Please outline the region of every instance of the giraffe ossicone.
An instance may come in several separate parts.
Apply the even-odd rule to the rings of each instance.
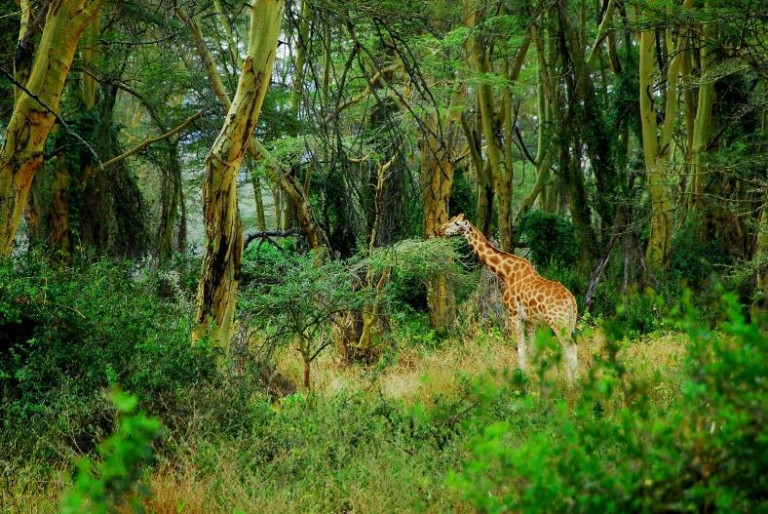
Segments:
[[[568,380],[572,382],[578,374],[577,347],[573,337],[578,315],[576,300],[571,292],[559,282],[549,280],[541,276],[527,259],[496,249],[475,226],[459,214],[442,225],[436,232],[440,237],[464,236],[480,260],[504,282],[504,291],[503,300],[508,312],[508,321],[511,334],[517,339],[518,351],[518,366],[524,371],[527,365],[526,331],[531,336],[536,326],[547,325],[552,329],[562,348]]]

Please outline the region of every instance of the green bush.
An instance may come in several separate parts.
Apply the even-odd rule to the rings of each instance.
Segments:
[[[615,356],[626,327],[611,323],[607,336],[608,357],[595,368],[585,382],[582,394],[573,404],[557,393],[534,402],[524,396],[515,405],[518,416],[533,418],[544,409],[550,417],[546,428],[524,437],[512,421],[504,421],[483,426],[470,446],[472,455],[461,472],[451,474],[448,481],[481,512],[635,512],[706,511],[747,512],[764,510],[768,501],[768,442],[764,431],[768,401],[768,338],[754,325],[745,322],[740,305],[730,296],[723,297],[724,320],[715,332],[701,325],[694,309],[686,306],[683,326],[690,337],[689,352],[681,396],[669,406],[656,405],[650,399],[655,383],[629,378]],[[606,412],[607,405],[619,405],[616,409]]]
[[[530,211],[524,215],[518,227],[520,243],[530,249],[532,262],[538,266],[547,267],[554,263],[570,268],[576,264],[578,257],[578,249],[576,245],[573,224],[561,215],[537,211]]]
[[[684,286],[697,291],[701,291],[712,287],[714,274],[716,267],[726,265],[732,262],[732,258],[728,255],[726,243],[713,238],[702,242],[700,223],[694,220],[687,223],[674,234],[669,269],[669,278],[682,282]]]
[[[82,458],[78,465],[78,474],[75,482],[64,494],[62,500],[62,512],[66,514],[89,513],[105,514],[113,511],[132,493],[131,504],[135,512],[143,512],[139,496],[148,496],[149,490],[140,484],[147,466],[153,459],[152,441],[156,436],[160,428],[159,420],[147,417],[144,413],[135,413],[138,401],[135,397],[114,391],[110,398],[121,417],[116,432],[100,444],[98,452],[102,460],[94,463],[90,458]]]
[[[134,266],[100,261],[86,268],[53,269],[44,260],[31,258],[0,264],[0,421],[0,438],[14,444],[2,445],[0,458],[18,459],[20,449],[33,449],[43,459],[76,451],[92,451],[100,439],[112,431],[114,420],[102,391],[118,385],[137,394],[150,412],[168,418],[183,415],[191,408],[190,402],[200,402],[203,386],[221,381],[215,370],[213,352],[205,343],[192,348],[189,337],[192,325],[192,305],[183,299],[170,299],[158,294],[162,278],[155,274],[140,274]],[[15,444],[17,451],[14,455],[6,454]]]

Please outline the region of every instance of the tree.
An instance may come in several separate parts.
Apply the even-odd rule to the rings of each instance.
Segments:
[[[33,178],[43,161],[43,146],[56,119],[62,92],[78,42],[83,32],[103,5],[104,0],[57,0],[49,5],[42,37],[25,88],[25,93],[19,95],[0,150],[0,256],[10,256],[16,231],[26,204]]]
[[[640,40],[639,73],[640,82],[639,99],[642,128],[642,140],[645,163],[648,175],[648,187],[651,205],[651,230],[646,252],[646,260],[653,271],[663,271],[669,263],[673,230],[672,203],[669,188],[670,165],[669,160],[674,126],[677,114],[678,93],[677,88],[681,59],[674,46],[671,30],[662,30],[659,40],[662,47],[656,49],[656,31],[651,28],[641,31]],[[665,106],[661,134],[658,133],[657,112],[654,106],[654,64],[656,60],[654,49],[669,56],[670,61],[667,65]]]
[[[258,0],[251,4],[248,46],[236,91],[224,123],[205,162],[205,175],[203,187],[203,204],[206,233],[206,245],[199,284],[196,316],[198,325],[193,334],[193,340],[199,340],[209,332],[215,344],[227,355],[232,333],[238,284],[240,279],[242,251],[242,227],[238,210],[236,178],[260,112],[269,83],[277,49],[277,40],[282,18],[283,0]]]

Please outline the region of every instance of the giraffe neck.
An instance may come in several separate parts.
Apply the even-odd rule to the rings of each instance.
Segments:
[[[470,229],[465,235],[466,239],[479,259],[487,266],[498,276],[504,280],[507,281],[515,271],[521,269],[521,264],[531,266],[526,260],[495,248],[475,226],[470,224]]]

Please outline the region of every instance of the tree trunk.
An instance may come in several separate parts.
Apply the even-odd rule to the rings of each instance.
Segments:
[[[298,223],[304,233],[309,245],[321,256],[327,255],[330,248],[326,235],[315,218],[309,198],[304,194],[303,184],[291,177],[278,161],[272,157],[269,151],[254,137],[250,137],[246,147],[248,152],[254,159],[266,161],[265,171],[271,182],[285,194],[280,196],[280,202],[275,195],[275,205],[278,227],[282,226],[281,220],[283,207],[289,202],[293,202]],[[176,11],[179,17],[189,25],[192,30],[194,40],[204,64],[215,93],[220,102],[225,109],[230,111],[230,100],[217,69],[212,54],[207,49],[198,19],[186,17],[178,7]]]
[[[699,87],[697,103],[693,125],[693,132],[690,150],[692,160],[691,173],[691,196],[690,205],[692,210],[701,214],[704,206],[705,180],[706,174],[703,169],[706,161],[711,130],[713,106],[715,102],[715,81],[713,77],[707,75],[712,61],[717,57],[712,55],[712,51],[707,46],[707,40],[715,39],[713,22],[707,22],[704,29],[705,41],[700,50],[701,69],[700,74],[701,83]]]
[[[485,140],[490,170],[498,200],[499,218],[499,231],[500,243],[502,250],[509,251],[513,244],[513,227],[511,223],[511,195],[512,191],[511,176],[511,170],[506,170],[506,163],[502,161],[502,150],[496,132],[496,117],[493,106],[494,105],[493,90],[487,82],[481,81],[476,87],[482,131]],[[469,37],[467,45],[470,63],[474,72],[479,76],[490,72],[490,64],[477,35]],[[467,24],[470,29],[475,28],[481,8],[471,0],[468,4],[469,12],[467,18]]]
[[[768,188],[767,186],[764,198],[760,220],[758,226],[757,241],[754,260],[756,264],[756,300],[753,307],[764,312],[768,310]]]
[[[663,38],[670,50],[669,55],[675,55],[669,63],[667,73],[666,104],[663,126],[660,137],[657,133],[657,115],[653,104],[654,46],[655,34],[651,29],[641,32],[640,41],[639,79],[640,110],[644,156],[649,182],[649,193],[651,205],[651,230],[646,253],[646,260],[652,272],[664,271],[669,262],[673,226],[672,221],[672,204],[668,185],[669,167],[669,148],[672,142],[672,132],[676,117],[677,107],[677,85],[680,66],[680,57],[672,52],[671,36],[668,34]]]
[[[252,184],[256,206],[257,224],[259,230],[263,231],[267,229],[266,218],[263,200],[260,179],[251,171],[251,176]]]
[[[585,58],[584,44],[571,23],[566,2],[559,2],[559,23],[562,31],[561,40],[564,73],[569,90],[569,108],[573,111],[572,116],[575,130],[572,134],[583,142],[595,176],[596,186],[596,194],[592,201],[601,220],[604,231],[610,229],[613,225],[617,189],[617,178],[612,159],[612,147],[601,110],[597,101],[594,83],[590,75]]]
[[[62,91],[82,32],[102,6],[104,0],[61,0],[52,2],[49,8],[42,36],[26,87],[37,99],[23,93],[15,104],[12,116],[7,126],[0,154],[0,256],[10,256],[16,231],[23,211],[26,206],[29,192],[34,176],[43,161],[43,148],[56,116],[48,110],[58,111]]]
[[[482,156],[480,129],[472,129],[463,113],[460,120],[466,138],[475,171],[476,197],[476,221],[478,229],[487,237],[491,236],[492,207],[494,193],[492,183],[489,177],[490,171]]]
[[[174,250],[174,233],[179,215],[180,205],[183,199],[181,189],[182,174],[178,150],[178,140],[166,142],[166,166],[162,171],[163,175],[161,187],[161,215],[158,239],[158,261],[162,263],[167,262],[172,257]]]
[[[421,181],[424,209],[425,226],[424,228],[426,237],[432,237],[436,235],[436,230],[449,219],[449,202],[454,172],[454,168],[447,145],[442,143],[432,134],[424,134],[421,145]],[[439,331],[444,331],[448,329],[455,318],[456,310],[455,298],[447,277],[441,274],[427,282],[427,297],[432,327]],[[437,131],[437,122],[436,115],[431,115],[430,120],[430,125],[433,130]]]
[[[209,333],[226,358],[232,334],[237,289],[240,277],[242,250],[242,227],[238,211],[236,178],[268,88],[275,56],[284,0],[257,0],[252,3],[247,56],[244,61],[236,92],[223,126],[205,162],[206,171],[203,187],[203,207],[206,235],[206,246],[199,285],[196,316],[198,325],[193,334],[193,341],[197,341]]]

